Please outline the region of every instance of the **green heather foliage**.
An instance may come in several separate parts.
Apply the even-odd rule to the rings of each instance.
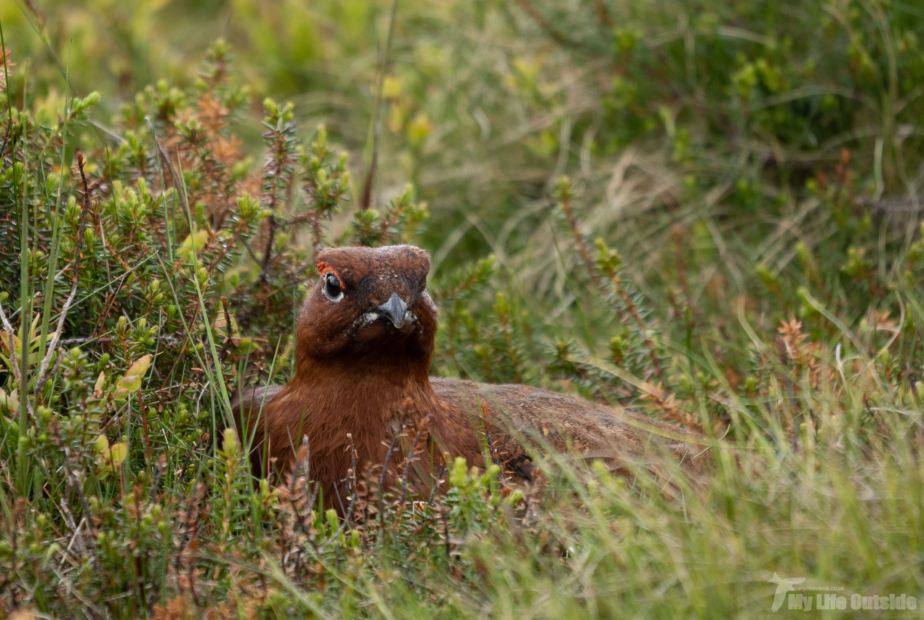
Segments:
[[[0,619],[24,610],[52,617],[501,617],[750,617],[771,612],[774,573],[866,595],[924,596],[924,227],[921,222],[924,181],[924,10],[908,0],[404,1],[389,37],[391,1],[25,1],[0,5],[4,47],[0,96]],[[441,312],[433,374],[491,382],[521,382],[627,407],[701,431],[738,447],[742,464],[719,460],[714,478],[702,487],[678,471],[669,490],[641,472],[630,483],[596,466],[549,459],[535,485],[512,490],[496,466],[480,472],[456,461],[445,474],[447,494],[416,498],[357,473],[350,520],[321,510],[303,463],[279,487],[251,480],[245,446],[226,428],[230,396],[242,383],[285,383],[292,369],[294,319],[324,245],[420,244],[434,257],[430,288]],[[414,453],[394,457],[406,472]]]

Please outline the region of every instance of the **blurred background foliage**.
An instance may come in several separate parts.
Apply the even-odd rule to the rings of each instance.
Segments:
[[[768,607],[752,576],[771,569],[867,591],[870,583],[907,593],[924,591],[918,568],[924,489],[922,404],[924,251],[920,222],[924,184],[924,8],[895,0],[490,0],[138,2],[19,0],[0,4],[12,110],[0,120],[0,301],[20,328],[18,340],[1,346],[0,431],[0,589],[47,612],[79,592],[114,617],[182,617],[211,606],[270,614],[400,615],[425,604],[466,617],[497,613],[519,619],[530,604],[536,615],[751,616]],[[267,486],[253,487],[238,442],[216,446],[229,391],[255,377],[280,384],[288,376],[294,313],[314,276],[313,255],[322,244],[420,244],[434,257],[429,287],[442,312],[433,372],[491,382],[524,382],[627,406],[733,441],[760,465],[719,468],[708,492],[672,498],[601,475],[588,487],[552,477],[557,495],[503,502],[494,472],[467,476],[464,463],[453,467],[450,492],[418,514],[392,502],[385,513],[402,527],[344,523]],[[361,209],[372,161],[376,163],[369,210]],[[25,359],[26,378],[16,378],[13,359]],[[66,576],[46,568],[69,562]]]
[[[819,260],[831,295],[855,301],[863,312],[869,290],[879,290],[897,267],[892,258],[912,244],[922,182],[922,131],[916,122],[924,113],[924,11],[913,2],[857,0],[734,2],[693,1],[529,0],[462,2],[409,0],[400,3],[388,70],[383,83],[382,135],[376,172],[376,205],[386,204],[411,181],[431,216],[414,241],[433,251],[437,275],[493,252],[503,281],[518,292],[566,297],[577,253],[561,247],[562,221],[551,195],[560,175],[571,175],[584,229],[618,247],[633,278],[660,306],[679,285],[678,251],[690,275],[688,302],[722,310],[730,299],[783,274],[792,301],[806,267],[798,259]],[[96,113],[97,135],[115,125],[111,119],[150,83],[183,90],[199,79],[199,61],[215,38],[225,38],[234,54],[232,77],[247,88],[247,104],[232,118],[232,131],[243,139],[245,152],[258,157],[264,96],[291,102],[300,128],[325,123],[333,140],[349,151],[355,198],[370,163],[378,81],[392,3],[360,0],[310,2],[239,0],[228,2],[17,2],[0,8],[14,60],[13,90],[50,118],[63,104],[63,73],[68,67],[76,94],[101,91],[105,113]],[[139,109],[151,107],[142,94]]]
[[[77,96],[102,93],[76,143],[103,156],[117,145],[124,161],[99,179],[104,192],[109,173],[131,182],[137,160],[140,174],[156,185],[148,117],[174,150],[181,141],[195,169],[184,172],[201,222],[221,231],[230,196],[246,192],[294,223],[333,217],[326,234],[272,233],[269,242],[287,257],[286,276],[258,296],[249,289],[255,272],[241,257],[221,284],[248,330],[272,343],[285,342],[299,294],[312,275],[311,256],[320,243],[411,241],[433,255],[431,282],[443,310],[434,372],[494,382],[526,381],[635,405],[647,392],[576,364],[577,359],[603,359],[681,399],[684,415],[729,422],[729,412],[713,399],[701,400],[717,367],[730,395],[759,380],[765,356],[755,338],[773,340],[781,322],[799,319],[809,337],[835,347],[846,328],[873,331],[864,352],[873,356],[882,345],[877,333],[894,325],[916,336],[923,327],[918,306],[902,301],[924,285],[924,251],[919,230],[924,154],[924,11],[911,2],[862,0],[768,1],[657,0],[363,1],[65,2],[18,2],[0,8],[11,57],[10,93],[16,107],[32,110],[38,126],[52,126],[63,108],[65,74]],[[332,148],[348,155],[337,182],[343,186],[325,207],[292,187],[317,173],[305,160],[295,176],[287,172],[322,124]],[[920,346],[915,338],[901,343],[891,364],[906,381],[920,377]],[[222,185],[226,211],[216,211],[208,184]],[[361,209],[375,151],[370,210]],[[267,224],[253,222],[259,247],[266,243]],[[12,285],[20,275],[10,262],[0,275]],[[175,244],[188,234],[181,221],[172,228]],[[279,178],[287,183],[284,202],[276,205]],[[220,168],[201,158],[212,152]],[[282,102],[270,110],[264,97]]]
[[[825,223],[800,234],[782,232],[780,222],[801,218],[810,180],[835,178],[845,149],[849,152],[850,201],[872,200],[862,210],[882,216],[884,197],[916,197],[921,181],[921,132],[915,122],[924,113],[921,90],[924,79],[924,15],[916,3],[844,0],[801,2],[777,0],[763,2],[550,0],[452,2],[408,0],[400,4],[390,65],[384,86],[383,134],[376,185],[384,202],[411,180],[431,209],[430,230],[422,242],[452,264],[494,252],[506,274],[529,287],[564,289],[565,275],[551,241],[549,192],[559,175],[570,173],[586,206],[587,227],[614,240],[639,272],[656,278],[672,222],[703,231],[693,243],[725,248],[720,274],[737,294],[753,279],[751,241],[781,231],[780,243],[761,248],[758,258],[776,272],[789,267],[795,240],[813,248],[829,237]],[[249,106],[234,121],[250,153],[258,149],[263,97],[292,102],[300,127],[325,122],[332,136],[349,150],[357,184],[368,159],[377,81],[392,3],[363,0],[184,2],[162,0],[24,3],[20,0],[0,9],[15,61],[13,89],[51,117],[64,101],[62,70],[68,68],[77,95],[99,90],[110,115],[158,80],[182,89],[197,80],[200,60],[213,40],[223,36],[235,54],[233,74],[249,88]],[[96,114],[101,125],[111,125],[105,114]],[[878,220],[868,233],[878,237]]]
[[[607,360],[681,397],[697,399],[696,372],[714,373],[703,353],[714,354],[732,393],[760,373],[756,335],[771,340],[782,321],[801,320],[810,338],[836,345],[845,327],[921,331],[919,310],[901,301],[924,285],[924,254],[919,227],[924,170],[924,44],[924,11],[913,3],[890,0],[741,1],[681,0],[372,1],[84,2],[18,1],[0,9],[12,61],[9,91],[16,107],[33,110],[36,125],[53,126],[65,102],[64,75],[78,97],[93,91],[103,94],[76,143],[102,154],[119,143],[120,154],[151,158],[148,120],[198,154],[195,122],[221,121],[204,132],[230,174],[218,180],[210,166],[186,175],[194,194],[204,179],[224,185],[226,195],[261,192],[255,170],[264,163],[263,180],[273,177],[271,158],[294,159],[323,122],[331,144],[347,153],[343,190],[330,203],[327,243],[412,241],[433,254],[432,282],[443,307],[435,372],[497,382],[525,380],[600,398],[601,375],[573,365],[583,354]],[[293,252],[286,285],[267,293],[276,311],[245,314],[245,326],[275,341],[285,335],[299,293],[283,292],[311,277],[309,237],[293,231],[268,241]],[[300,176],[282,175],[289,185],[282,211],[293,218],[319,217],[319,206],[291,189]],[[900,345],[899,373],[908,381],[920,376],[920,346],[915,338]],[[685,409],[728,421],[722,406],[709,401]],[[254,274],[239,260],[227,293]],[[371,211],[362,205],[375,153]],[[217,232],[224,215],[198,207]],[[0,274],[11,285],[20,277],[11,262]],[[635,403],[640,391],[623,389],[621,403]],[[243,313],[250,292],[231,299]],[[263,101],[268,95],[282,102],[272,113]],[[875,337],[865,347],[874,355],[882,343]],[[277,122],[275,143],[263,132]],[[153,168],[139,170],[154,184]]]

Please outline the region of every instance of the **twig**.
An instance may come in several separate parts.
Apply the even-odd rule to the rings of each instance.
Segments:
[[[351,458],[351,468],[349,478],[351,485],[352,492],[346,515],[346,521],[351,521],[355,509],[355,505],[357,497],[357,462],[355,444],[351,433],[347,433],[347,438],[350,442]]]
[[[11,356],[15,356],[14,336],[15,332],[3,310],[2,303],[0,301],[0,320],[7,335],[8,345]],[[18,364],[12,363],[10,365],[13,371],[13,374],[17,384],[22,390],[22,383],[21,379],[20,368]]]
[[[427,505],[428,507],[432,505],[435,498],[436,493],[439,488],[442,477],[445,473],[447,468],[445,461],[444,461],[441,466],[440,470],[436,477],[435,482],[428,499]]]
[[[447,563],[450,564],[452,560],[450,543],[447,512],[441,505],[438,509],[439,510],[444,532],[444,543],[447,559]]]
[[[185,192],[180,191],[180,185],[178,182],[177,177],[170,160],[156,136],[153,125],[150,118],[146,118],[149,127],[159,156],[163,164],[167,169],[170,174],[173,188],[179,196],[184,206],[184,212],[189,218],[189,207],[186,199]],[[192,230],[190,225],[190,231]]]
[[[164,471],[166,468],[166,461],[165,454],[162,453],[159,461],[155,465],[155,476],[150,488],[149,499],[152,502],[156,500],[157,493]]]
[[[596,272],[595,266],[590,254],[583,236],[580,231],[576,217],[574,213],[571,198],[569,193],[563,192],[561,198],[561,206],[565,214],[581,255],[593,284],[599,289],[602,284]]]
[[[90,192],[84,168],[85,162],[83,155],[78,151],[76,156],[84,191],[84,206],[77,229],[77,238],[75,250],[75,259],[73,271],[73,281],[71,291],[60,313],[57,327],[50,344],[41,363],[35,386],[34,394],[38,399],[48,378],[47,372],[49,364],[58,344],[70,308],[75,300],[78,286],[83,236],[83,226],[90,209]]]
[[[296,522],[313,547],[318,548],[310,529],[305,523],[302,517],[303,512],[310,514],[313,510],[318,495],[318,487],[316,483],[311,489],[310,472],[309,449],[308,435],[303,435],[302,444],[305,450],[304,456],[296,461],[295,469],[289,483],[289,500],[291,504]],[[304,509],[300,509],[295,501],[297,483],[299,479],[304,479],[306,488],[308,501]]]
[[[554,28],[550,22],[543,16],[529,0],[517,0],[517,4],[525,11],[548,36],[561,45],[585,52],[587,52],[583,45],[569,38]]]
[[[71,547],[75,545],[83,557],[88,557],[89,555],[80,532],[80,528],[87,519],[81,519],[80,523],[77,523],[67,505],[67,500],[63,499],[60,503],[61,512],[68,527],[72,533],[71,541],[66,548],[65,553],[69,554]],[[66,557],[62,557],[62,564],[66,561]]]
[[[183,534],[180,540],[180,544],[175,557],[175,562],[177,573],[181,568],[180,564],[182,555],[188,543],[193,538],[189,535],[194,533],[194,526],[198,526],[198,521],[199,515],[196,509],[204,498],[206,486],[203,482],[199,482],[195,491],[189,499],[184,517],[182,523],[186,526],[186,530]],[[195,511],[195,523],[192,523],[194,513]]]
[[[654,343],[648,335],[646,327],[640,316],[636,307],[628,294],[622,286],[618,275],[614,273],[610,275],[611,282],[616,291],[622,298],[630,315],[632,316],[636,323],[640,333],[648,349],[653,366],[658,377],[663,378],[663,372],[658,361]]]
[[[55,438],[63,450],[64,455],[63,462],[68,483],[76,493],[80,501],[87,524],[88,530],[92,533],[94,528],[92,526],[92,513],[90,509],[89,504],[83,492],[79,479],[71,468],[69,463],[70,451],[68,447],[64,445],[57,430],[55,430]],[[94,555],[95,562],[97,560]]]
[[[192,459],[193,455],[198,451],[199,447],[207,441],[209,436],[207,432],[203,436],[194,443],[190,450],[186,452],[186,456],[184,460],[184,463],[176,479],[182,483]]]
[[[594,0],[595,7],[598,19],[601,25],[607,28],[612,28],[612,22],[609,16],[608,10],[605,4],[604,0]]]
[[[401,436],[409,414],[409,411],[413,403],[409,403],[410,399],[407,399],[402,417],[399,424],[399,428],[396,430],[388,449],[383,465],[382,473],[380,477],[379,486],[379,501],[381,505],[384,492],[384,488],[390,459]],[[382,510],[380,506],[379,518],[382,519]]]
[[[227,336],[222,348],[221,355],[221,359],[223,360],[229,351],[233,343],[232,339],[233,335],[230,312],[228,306],[227,296],[221,296],[220,300],[222,304],[225,319]]]
[[[259,263],[260,261],[255,254],[252,249],[246,241],[242,239],[241,242],[244,247],[247,251],[255,263]]]
[[[290,166],[291,162],[290,155],[286,147],[286,128],[265,133],[264,138],[274,137],[274,142],[267,155],[267,160],[264,166],[264,179],[265,199],[267,203],[269,214],[267,223],[268,231],[265,249],[262,259],[260,277],[265,283],[272,256],[272,252],[277,225],[277,212],[284,209],[285,203],[277,208],[279,201],[280,177],[287,187],[290,187],[293,176]]]
[[[399,502],[399,506],[403,508],[406,498],[410,468],[417,452],[420,439],[428,428],[433,418],[433,414],[428,414],[421,422],[411,448],[411,454],[406,460],[404,471],[402,477],[402,484]]]
[[[7,127],[2,144],[0,144],[0,160],[3,160],[3,156],[9,143],[9,139],[12,127],[12,123],[8,123]],[[15,161],[15,154],[12,154],[11,160]],[[4,165],[0,170],[5,172],[6,166]],[[5,164],[5,161],[3,163]]]
[[[340,508],[340,515],[346,515],[346,509],[343,504],[343,500],[338,486],[335,480],[333,483],[335,497]]]
[[[910,198],[898,198],[875,200],[863,197],[854,199],[853,203],[858,206],[865,206],[877,212],[894,213],[916,213],[921,212],[924,208],[920,201]]]
[[[393,0],[390,16],[389,28],[381,66],[375,106],[373,110],[373,125],[372,152],[359,206],[361,210],[366,210],[370,207],[377,160],[377,154],[382,122],[381,117],[381,106],[383,97],[384,83],[389,65],[398,4],[398,0]]]
[[[276,223],[275,214],[271,212],[268,221],[268,227],[269,229],[267,242],[261,264],[261,278],[265,279],[271,258],[272,247],[274,242]]]
[[[124,284],[134,271],[135,270],[130,270],[121,276],[116,289],[110,293],[103,311],[99,315],[91,333],[91,338],[93,338],[97,332],[101,323],[106,319],[114,303]]]
[[[488,446],[491,458],[494,465],[501,466],[500,460],[498,456],[496,447],[492,441],[490,432],[491,424],[488,420],[487,417],[490,412],[489,407],[487,402],[481,402],[481,416],[480,420],[482,425],[482,431]]]

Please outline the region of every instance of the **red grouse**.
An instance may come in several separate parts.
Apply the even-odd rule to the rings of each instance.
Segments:
[[[666,454],[698,471],[711,456],[702,456],[706,438],[645,416],[524,385],[493,385],[428,377],[437,329],[437,308],[425,289],[431,262],[426,251],[404,245],[372,249],[359,247],[327,249],[318,255],[319,281],[309,293],[298,318],[294,376],[287,385],[245,389],[233,404],[238,429],[249,444],[254,475],[267,475],[269,467],[279,473],[290,471],[303,436],[308,438],[310,477],[319,483],[328,503],[342,491],[355,453],[357,469],[384,464],[391,439],[405,416],[406,428],[425,428],[431,461],[424,465],[428,469],[445,457],[464,457],[470,465],[484,466],[486,438],[493,446],[489,454],[515,476],[528,479],[532,471],[531,455],[551,449],[585,458],[605,458],[618,469],[631,463],[652,462]]]

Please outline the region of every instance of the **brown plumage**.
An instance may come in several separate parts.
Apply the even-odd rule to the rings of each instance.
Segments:
[[[251,458],[255,475],[267,471],[267,464],[278,472],[290,471],[302,436],[307,436],[311,478],[319,482],[329,506],[342,490],[352,462],[351,436],[359,469],[384,463],[391,439],[406,414],[406,429],[424,424],[430,459],[420,459],[423,470],[438,469],[444,455],[465,457],[469,464],[483,467],[487,434],[494,448],[492,456],[517,477],[529,478],[532,474],[531,452],[541,454],[550,449],[582,458],[604,458],[619,470],[637,462],[650,467],[666,454],[698,472],[710,457],[702,455],[706,438],[638,414],[523,385],[490,385],[428,377],[437,326],[437,308],[425,290],[430,264],[427,252],[407,245],[378,248],[340,248],[324,250],[318,256],[319,283],[309,292],[297,322],[295,372],[288,385],[245,389],[233,404],[239,432],[252,437]]]

